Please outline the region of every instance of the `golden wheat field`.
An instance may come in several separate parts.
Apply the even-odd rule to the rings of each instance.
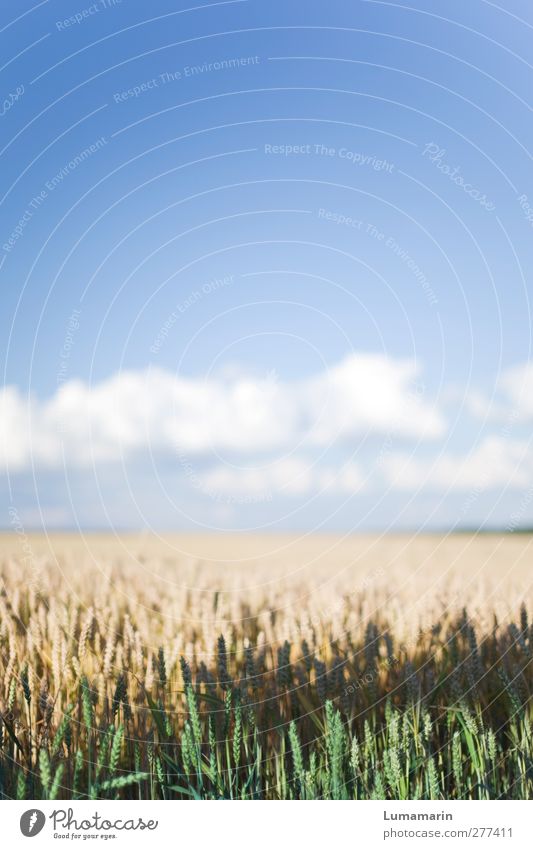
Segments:
[[[529,798],[533,787],[533,756],[530,722],[532,629],[530,622],[533,539],[526,535],[336,537],[234,536],[44,536],[17,534],[1,538],[0,648],[1,724],[0,783],[3,798]]]

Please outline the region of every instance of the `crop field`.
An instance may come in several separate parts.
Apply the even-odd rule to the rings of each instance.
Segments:
[[[47,538],[20,533],[0,538],[0,788],[3,798],[112,799],[523,799],[533,797],[531,564],[532,540],[528,535],[337,537],[182,536],[159,539],[146,535]]]

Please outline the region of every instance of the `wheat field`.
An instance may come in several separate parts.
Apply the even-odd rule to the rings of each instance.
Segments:
[[[530,623],[532,538],[526,535],[385,536],[205,536],[101,535],[44,537],[19,531],[0,538],[0,788],[3,798],[306,799],[530,799],[533,789],[531,714],[533,627]]]

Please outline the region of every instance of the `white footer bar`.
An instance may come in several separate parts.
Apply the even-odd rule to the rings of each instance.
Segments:
[[[515,801],[461,802],[388,802],[376,801],[316,802],[192,801],[118,801],[32,802],[5,801],[0,803],[1,841],[6,848],[15,846],[108,845],[119,847],[215,846],[219,849],[275,849],[298,845],[305,849],[332,849],[333,845],[366,849],[379,846],[418,847],[508,847],[514,849],[529,849],[533,848],[532,803]]]

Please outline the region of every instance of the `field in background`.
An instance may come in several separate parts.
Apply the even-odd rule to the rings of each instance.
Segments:
[[[533,628],[530,624],[532,537],[524,536],[327,537],[180,536],[157,540],[150,536],[59,536],[50,539],[21,533],[0,538],[1,585],[0,602],[0,790],[4,798],[507,798],[531,798],[533,787],[531,712]]]

